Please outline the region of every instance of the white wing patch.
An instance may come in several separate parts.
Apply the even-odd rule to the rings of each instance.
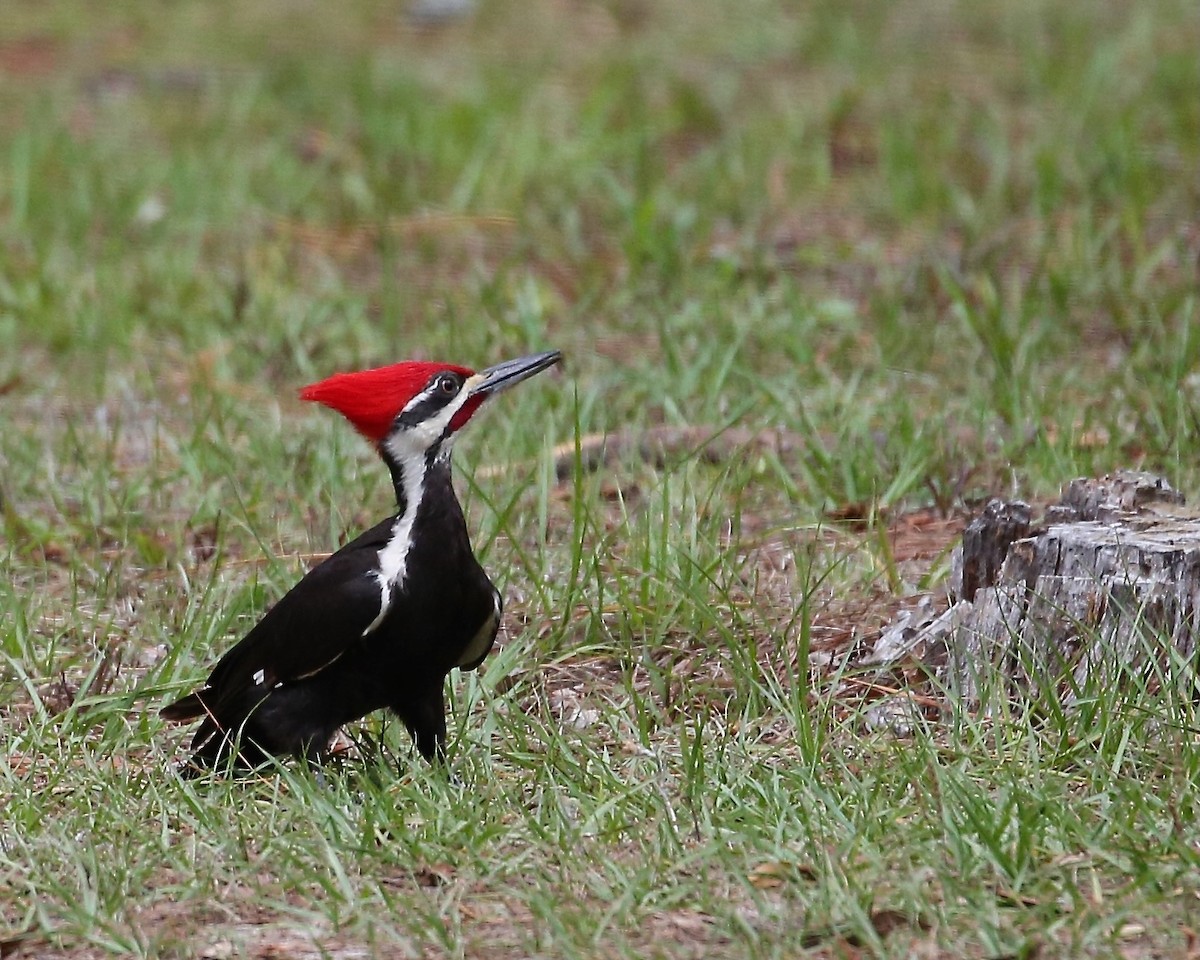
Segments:
[[[259,668],[251,677],[252,683],[256,686],[260,686],[265,684],[266,678],[265,669]],[[272,689],[278,689],[284,685],[283,681],[277,681],[273,684]]]

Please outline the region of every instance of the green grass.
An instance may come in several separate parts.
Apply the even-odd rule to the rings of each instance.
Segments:
[[[1073,476],[1131,466],[1162,472],[1193,498],[1200,487],[1200,58],[1200,16],[1193,2],[833,3],[536,3],[480,5],[466,20],[420,28],[395,4],[16,4],[0,25],[0,943],[22,934],[27,956],[909,956],[1187,956],[1200,885],[1193,793],[1200,765],[1191,703],[1126,683],[1049,716],[947,714],[901,739],[865,727],[866,697],[842,660],[944,566],[950,533],[916,558],[898,553],[901,512],[932,505],[956,514],[985,495],[1048,496]],[[184,742],[155,713],[243,633],[313,559],[392,509],[382,469],[342,422],[294,400],[299,386],[338,369],[430,356],[479,366],[546,347],[564,351],[565,368],[514,391],[458,444],[458,481],[482,558],[508,599],[504,644],[478,675],[451,680],[453,787],[415,761],[403,732],[375,717],[353,733],[378,749],[318,779],[292,766],[251,782],[182,783],[168,773]],[[688,426],[715,438],[588,469],[584,437]],[[559,480],[552,447],[582,443]]]

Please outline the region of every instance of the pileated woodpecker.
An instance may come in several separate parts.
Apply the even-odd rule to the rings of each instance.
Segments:
[[[443,760],[446,732],[443,683],[451,669],[476,670],[494,644],[501,616],[502,598],[473,554],[462,510],[452,487],[450,455],[456,434],[489,398],[559,362],[560,352],[547,352],[502,363],[478,373],[463,367],[429,362],[408,362],[360,372],[338,374],[303,389],[300,398],[318,402],[342,413],[376,448],[391,472],[399,510],[309,571],[216,665],[203,688],[165,707],[160,714],[169,721],[201,720],[184,773],[192,775],[230,761],[240,766],[256,766],[273,756],[292,755],[318,760],[338,727],[385,707],[401,718],[426,760]]]

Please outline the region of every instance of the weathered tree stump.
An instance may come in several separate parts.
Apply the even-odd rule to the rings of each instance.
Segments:
[[[915,658],[930,668],[949,693],[976,707],[995,694],[1039,698],[1052,694],[1069,704],[1085,692],[1092,696],[1120,676],[1140,676],[1151,688],[1186,675],[1190,684],[1200,606],[1200,513],[1184,506],[1183,497],[1158,476],[1127,472],[1097,480],[1076,480],[1065,486],[1060,503],[1046,509],[1040,523],[1034,523],[1032,509],[1025,503],[993,501],[967,528],[955,556],[947,601],[911,611],[882,633],[866,662],[884,665]]]

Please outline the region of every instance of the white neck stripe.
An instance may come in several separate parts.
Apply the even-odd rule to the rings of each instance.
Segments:
[[[379,614],[365,630],[364,635],[378,627],[390,609],[393,592],[401,587],[407,575],[407,560],[412,538],[412,531],[424,490],[424,479],[427,466],[424,453],[397,462],[403,488],[404,508],[395,521],[388,542],[378,553],[379,567],[375,575],[381,591],[381,601]]]
[[[385,451],[398,474],[399,494],[402,500],[401,511],[394,523],[387,543],[378,553],[379,566],[375,574],[381,593],[379,613],[363,632],[364,636],[377,628],[390,610],[394,595],[401,589],[407,575],[407,561],[412,543],[412,531],[424,492],[424,482],[429,464],[427,457],[428,451],[444,434],[454,416],[466,402],[469,392],[465,386],[458,396],[439,411],[436,416],[407,428],[395,430],[384,440]],[[443,442],[443,453],[447,454],[452,437],[447,437]]]

